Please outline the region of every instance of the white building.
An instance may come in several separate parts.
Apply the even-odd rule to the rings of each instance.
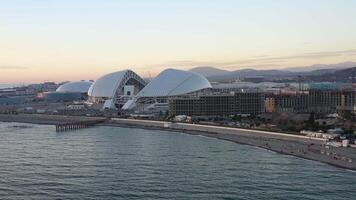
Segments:
[[[167,69],[163,71],[143,88],[137,95],[126,103],[122,108],[124,110],[133,110],[140,113],[151,113],[163,111],[168,110],[168,98],[172,97],[193,95],[197,96],[205,92],[212,87],[208,80],[203,76],[197,73],[193,72],[174,69]]]
[[[56,89],[56,92],[65,93],[87,93],[89,89],[93,83],[94,82],[88,81],[77,81],[73,82],[69,82],[64,84],[60,86]]]
[[[122,70],[124,71],[119,71],[107,74],[97,79],[91,86],[88,91],[89,101],[96,104],[103,104],[105,110],[107,108],[111,109],[116,108],[121,108],[127,101],[141,90],[147,84],[144,80],[134,72],[130,70]]]

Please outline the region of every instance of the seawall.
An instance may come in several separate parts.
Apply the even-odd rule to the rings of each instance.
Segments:
[[[106,118],[100,117],[96,117],[76,116],[54,115],[36,114],[20,114],[14,115],[0,114],[0,121],[7,122],[15,122],[30,123],[39,124],[56,125],[64,123],[79,122],[97,120],[101,120]]]

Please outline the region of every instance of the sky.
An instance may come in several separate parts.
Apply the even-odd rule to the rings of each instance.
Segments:
[[[234,70],[243,68],[272,69],[320,64],[329,64],[356,60],[356,0],[208,0],[41,0],[0,0],[0,83],[30,83],[47,81],[90,80],[110,72],[126,69],[132,69],[143,77],[153,76],[168,67],[187,69],[199,66],[213,66],[229,70]]]

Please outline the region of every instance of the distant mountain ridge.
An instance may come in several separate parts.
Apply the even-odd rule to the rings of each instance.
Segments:
[[[316,64],[309,66],[300,67],[296,67],[286,68],[287,70],[295,72],[303,72],[308,71],[323,70],[328,69],[336,71],[336,70],[349,68],[355,66],[356,66],[356,62],[347,61],[349,62],[345,62],[334,64]]]
[[[230,73],[230,71],[221,69],[215,67],[207,66],[200,66],[202,67],[197,67],[189,70],[203,75],[206,77],[208,77],[212,76],[225,74]]]
[[[299,71],[292,68],[292,70],[283,69],[281,70],[264,70],[248,69],[250,68],[231,71],[225,70],[214,67],[197,67],[190,70],[194,72],[199,73],[206,77],[211,81],[216,82],[230,82],[236,80],[242,80],[247,77],[260,76],[264,77],[268,81],[274,81],[283,79],[288,80],[295,80],[299,76],[301,76],[309,79],[322,80],[326,77],[335,74],[336,80],[340,80],[343,76],[338,74],[339,71],[346,70],[352,68],[356,66],[356,62],[344,62],[344,63],[328,65],[314,65],[309,67],[314,70]],[[304,67],[305,70],[308,67]],[[327,67],[325,68],[319,68],[321,67]]]
[[[344,69],[339,70],[321,75],[312,75],[306,76],[306,79],[318,82],[349,82],[353,81],[355,84],[356,78],[356,65],[355,67]]]

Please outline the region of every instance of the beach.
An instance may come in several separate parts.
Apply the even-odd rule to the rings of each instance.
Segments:
[[[201,135],[248,145],[255,146],[284,154],[291,155],[307,159],[318,161],[339,167],[356,170],[356,148],[335,147],[327,145],[325,139],[305,137],[305,136],[254,130],[234,128],[204,125],[168,122],[158,121],[111,118],[106,122],[98,125],[107,126],[112,126],[131,127],[149,129],[170,130],[168,131],[182,132],[188,134]],[[64,116],[58,115],[48,115],[34,114],[22,115],[0,115],[0,121],[7,122],[18,122],[55,125],[71,122],[104,119],[99,117]]]

